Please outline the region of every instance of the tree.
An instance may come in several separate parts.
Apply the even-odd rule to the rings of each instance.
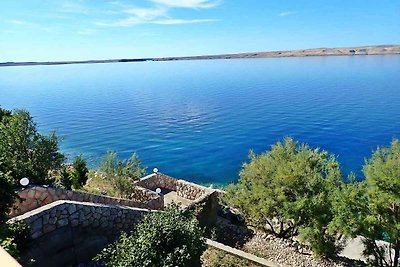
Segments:
[[[389,267],[399,267],[400,245],[400,144],[399,140],[393,140],[390,147],[381,147],[374,151],[371,158],[366,161],[363,169],[365,180],[361,182],[351,182],[343,186],[336,198],[333,205],[334,209],[335,217],[331,225],[347,237],[353,237],[360,235],[364,237],[365,250],[364,254],[373,256],[371,262],[374,266]],[[383,240],[388,242],[388,247],[378,243],[378,240]]]
[[[80,188],[84,185],[85,185],[88,179],[88,170],[86,160],[81,156],[83,155],[78,155],[75,159],[72,165],[72,170],[71,175],[74,188]]]
[[[136,229],[129,234],[124,233],[120,237],[117,242],[111,245],[97,256],[95,260],[103,262],[110,266],[155,267],[187,267],[185,266],[201,267],[200,257],[206,248],[204,239],[202,236],[202,231],[194,217],[191,213],[181,211],[176,205],[168,208],[165,212],[150,212],[136,227]]]
[[[56,173],[55,178],[56,184],[60,187],[71,191],[73,183],[71,172],[69,167],[67,166],[62,166],[60,170]]]
[[[11,112],[11,111],[4,109],[3,110],[0,106],[0,122],[4,119],[2,118],[9,117],[10,117],[12,113]]]
[[[243,164],[238,183],[228,186],[227,193],[224,198],[228,205],[235,207],[243,214],[247,222],[252,226],[263,231],[270,232],[279,237],[288,238],[298,234],[310,243],[314,251],[319,254],[330,254],[336,251],[334,234],[329,231],[328,225],[333,218],[331,204],[332,192],[342,184],[342,178],[339,164],[334,156],[318,149],[312,149],[307,145],[298,143],[291,138],[285,138],[283,143],[279,142],[272,146],[271,150],[259,155],[250,152],[250,162]]]
[[[42,184],[48,184],[52,182],[48,178],[48,172],[51,170],[59,169],[65,158],[64,155],[59,152],[58,139],[54,133],[47,136],[38,133],[36,125],[29,113],[25,111],[16,111],[12,113],[8,111],[0,110],[0,154],[2,157],[1,171],[9,173],[16,181],[24,177],[29,177],[33,183]]]

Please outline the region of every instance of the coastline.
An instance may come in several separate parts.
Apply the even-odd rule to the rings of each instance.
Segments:
[[[400,55],[400,45],[378,45],[376,46],[364,46],[352,47],[330,48],[317,48],[297,50],[263,52],[238,53],[234,54],[207,55],[195,56],[171,57],[149,58],[116,59],[96,60],[68,61],[59,61],[37,62],[0,62],[0,67],[25,66],[48,65],[58,65],[81,64],[93,64],[116,63],[138,62],[157,61],[167,61],[190,60],[215,60],[220,59],[269,58],[296,57],[325,56],[346,56],[369,55]]]

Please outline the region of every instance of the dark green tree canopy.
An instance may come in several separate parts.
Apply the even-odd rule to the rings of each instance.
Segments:
[[[39,133],[36,125],[29,113],[25,111],[16,111],[12,113],[4,110],[0,110],[0,153],[2,163],[0,167],[3,172],[9,172],[12,177],[17,181],[24,177],[30,178],[33,183],[41,184],[52,183],[48,179],[48,173],[50,170],[59,169],[65,158],[64,155],[59,152],[58,139],[54,133],[47,136]]]
[[[327,225],[332,219],[330,193],[342,184],[342,178],[339,164],[334,156],[325,151],[318,149],[312,149],[307,145],[298,143],[291,138],[286,138],[283,142],[279,142],[272,146],[271,150],[259,155],[250,152],[250,162],[244,164],[237,184],[228,186],[225,201],[230,205],[238,209],[244,216],[249,224],[259,229],[271,232],[280,237],[289,237],[299,232],[305,236],[308,241],[317,243],[316,250],[322,246],[322,250],[332,250],[332,247],[327,247],[328,243],[333,246],[333,241],[327,231]],[[316,251],[321,254],[325,251]]]
[[[84,185],[85,185],[88,179],[88,174],[89,170],[88,170],[86,161],[81,154],[74,159],[72,166],[72,178],[73,186],[76,188],[80,188]]]
[[[95,258],[99,261],[104,262],[109,266],[156,267],[184,267],[188,266],[199,267],[201,266],[200,258],[205,249],[205,241],[202,235],[202,231],[199,226],[197,221],[191,213],[180,211],[177,206],[172,206],[164,212],[152,212],[145,216],[143,220],[139,223],[134,231],[129,234],[122,234],[118,241],[110,246]]]
[[[15,191],[16,187],[14,181],[10,175],[3,173],[0,170],[0,225],[6,222],[8,218],[7,215],[14,202],[16,195]]]

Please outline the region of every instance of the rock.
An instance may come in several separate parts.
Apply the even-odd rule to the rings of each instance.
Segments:
[[[41,231],[37,231],[35,232],[31,235],[32,240],[33,239],[35,239],[41,236],[42,234],[42,232]]]
[[[56,227],[57,226],[53,225],[47,224],[49,225],[44,225],[43,229],[43,233],[47,233],[52,231],[56,229]]]
[[[68,208],[68,212],[70,215],[76,212],[76,206],[74,205],[69,205]]]
[[[61,219],[57,221],[57,228],[59,228],[67,225],[68,223],[68,219]]]

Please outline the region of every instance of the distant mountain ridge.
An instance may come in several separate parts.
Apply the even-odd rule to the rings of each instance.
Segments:
[[[188,60],[226,59],[255,58],[267,58],[290,57],[324,56],[340,56],[363,55],[377,55],[396,54],[400,54],[400,45],[378,45],[374,46],[343,47],[339,48],[317,48],[297,50],[279,51],[264,52],[242,53],[231,54],[211,55],[194,56],[172,57],[150,58],[117,59],[97,60],[69,61],[38,62],[6,62],[0,63],[0,67],[5,66],[21,66],[44,65],[54,65],[77,64],[86,64],[109,63],[139,62],[152,61],[165,61]]]
[[[165,61],[170,60],[185,60],[208,59],[224,59],[247,58],[262,58],[285,57],[295,57],[318,56],[330,56],[353,55],[373,55],[396,54],[400,54],[400,45],[380,45],[376,46],[363,46],[353,47],[331,48],[317,48],[297,50],[279,51],[264,52],[246,53],[233,54],[211,55],[198,56],[180,57],[170,57],[154,59],[155,60]]]

